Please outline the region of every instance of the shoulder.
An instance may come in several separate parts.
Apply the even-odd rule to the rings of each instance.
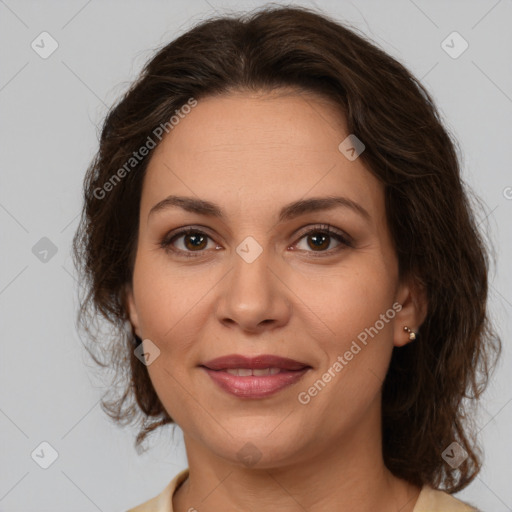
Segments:
[[[457,499],[448,493],[434,489],[426,484],[421,490],[419,497],[413,510],[413,512],[479,512],[477,508]]]
[[[176,475],[160,494],[143,503],[138,505],[135,507],[128,510],[127,512],[173,512],[172,501],[172,496],[178,487],[188,476],[189,469],[185,469]]]

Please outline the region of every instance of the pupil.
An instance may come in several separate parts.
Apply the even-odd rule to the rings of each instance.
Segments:
[[[323,245],[325,245],[325,241],[328,237],[324,234],[319,234],[321,235],[314,235],[310,237],[315,241],[314,243],[316,248],[323,248]],[[323,240],[317,246],[316,242],[320,241],[321,238]]]
[[[204,241],[200,240],[205,238],[201,235],[188,235],[188,240],[192,242],[191,243],[192,247],[196,248],[200,247],[202,242]]]

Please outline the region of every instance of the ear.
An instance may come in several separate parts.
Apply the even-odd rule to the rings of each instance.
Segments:
[[[137,309],[135,303],[133,291],[131,285],[127,285],[125,289],[125,304],[130,322],[132,326],[133,330],[138,337],[142,339],[140,328],[140,323],[138,314]]]
[[[401,305],[401,309],[397,313],[395,317],[394,330],[394,346],[401,347],[411,342],[408,332],[404,331],[404,327],[408,327],[411,331],[418,332],[419,328],[424,321],[426,317],[428,309],[428,301],[425,287],[415,278],[411,277],[403,280],[399,285],[396,296],[396,302]]]

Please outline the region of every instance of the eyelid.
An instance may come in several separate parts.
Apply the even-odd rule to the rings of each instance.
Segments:
[[[166,234],[158,244],[162,248],[167,251],[192,257],[198,256],[207,251],[184,251],[180,249],[171,249],[174,240],[191,233],[196,233],[205,235],[208,238],[213,241],[213,236],[210,235],[208,227],[197,225],[184,226],[186,227],[177,228]]]
[[[312,232],[319,232],[326,233],[331,236],[335,237],[336,236],[341,238],[343,242],[347,245],[352,246],[354,241],[352,237],[345,232],[329,224],[321,223],[307,226],[303,229],[298,232],[295,236],[298,237],[297,241],[293,243],[295,244],[306,235]]]

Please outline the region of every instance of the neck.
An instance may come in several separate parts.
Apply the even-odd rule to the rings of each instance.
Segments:
[[[173,496],[174,512],[185,512],[199,510],[206,512],[222,510],[227,512],[243,510],[249,512],[277,510],[281,512],[295,512],[302,510],[317,512],[328,510],[347,510],[358,512],[378,510],[382,512],[411,512],[418,497],[420,489],[396,477],[385,467],[382,457],[380,425],[374,418],[370,418],[349,432],[343,432],[343,438],[327,446],[312,446],[309,454],[306,450],[292,461],[265,468],[247,468],[217,456],[205,448],[204,444],[185,436],[189,467],[189,476]]]

